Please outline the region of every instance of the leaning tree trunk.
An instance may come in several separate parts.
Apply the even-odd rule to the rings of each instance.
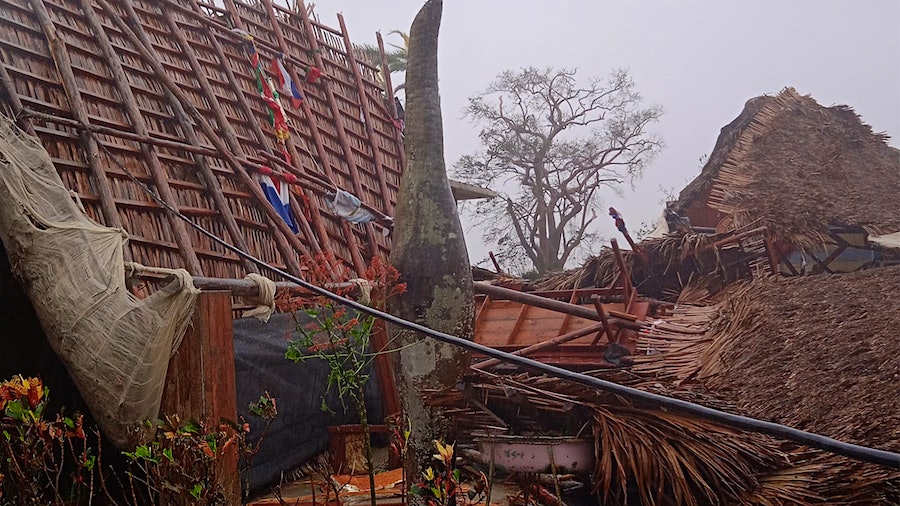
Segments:
[[[408,68],[406,76],[406,108],[405,141],[407,165],[401,181],[393,237],[391,262],[400,272],[402,281],[407,282],[407,292],[393,302],[391,309],[394,314],[434,329],[469,339],[473,337],[474,301],[471,272],[456,205],[449,186],[444,163],[442,121],[438,88],[437,45],[442,7],[441,0],[429,0],[415,18],[410,31]],[[416,332],[392,327],[396,347],[402,349],[396,357],[395,368],[403,409],[411,424],[408,457],[404,464],[409,483],[416,482],[434,454],[433,439],[449,440],[451,436],[449,419],[438,410],[425,406],[422,390],[452,388],[468,365],[468,356],[462,349],[436,341]],[[413,504],[420,504],[419,498],[411,497]]]

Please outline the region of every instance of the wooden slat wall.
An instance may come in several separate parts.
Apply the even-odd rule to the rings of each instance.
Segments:
[[[384,93],[373,66],[348,59],[344,33],[311,20],[305,29],[301,12],[274,6],[274,14],[290,56],[309,67],[320,61],[324,78],[315,84],[300,83],[308,107],[296,110],[283,100],[291,125],[297,171],[330,176],[331,181],[387,215],[393,211],[402,167],[402,155]],[[132,0],[131,4],[153,52],[181,91],[198,111],[217,133],[230,126],[241,147],[230,152],[238,158],[258,158],[258,152],[278,152],[265,103],[258,96],[250,63],[230,29],[233,23],[254,36],[266,68],[278,45],[265,3]],[[172,95],[98,2],[78,0],[41,0],[65,49],[90,124],[135,133],[116,83],[116,74],[106,60],[80,4],[90,3],[116,55],[149,137],[188,143],[187,125],[202,146],[214,145],[202,129],[179,120]],[[189,244],[179,246],[167,215],[101,151],[99,156],[120,222],[131,236],[130,253],[134,261],[158,267],[185,267],[194,254],[203,276],[242,278],[247,270],[238,257],[188,227]],[[0,0],[0,57],[12,82],[8,84],[28,109],[76,120],[47,40],[30,0]],[[147,162],[147,148],[154,151],[174,205],[204,227],[229,241],[231,236],[198,165],[200,156],[176,148],[144,146],[117,136],[93,134],[95,139],[154,191],[160,191]],[[331,251],[359,275],[359,258],[388,255],[391,241],[375,226],[348,225],[327,210],[319,187],[315,192],[295,192],[298,218],[310,221],[298,236],[307,251]],[[222,156],[203,156],[230,211],[250,253],[281,268],[289,266],[274,234],[280,234],[253,195]],[[77,192],[91,218],[109,224],[102,215],[97,175],[91,173],[86,147],[75,128],[36,117],[30,119],[66,185]],[[164,16],[170,16],[190,46],[214,96],[205,95],[190,63]],[[227,61],[221,61],[207,34],[214,33]],[[117,17],[129,19],[124,3],[114,2]],[[229,126],[217,124],[214,108],[224,111]],[[231,82],[222,65],[228,65],[238,83]],[[313,131],[320,137],[321,150],[313,143]],[[294,63],[295,74],[304,75],[304,69]],[[310,50],[317,45],[319,58]]]

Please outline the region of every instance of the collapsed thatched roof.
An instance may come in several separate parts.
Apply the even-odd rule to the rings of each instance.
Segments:
[[[737,119],[724,128],[714,151],[699,177],[682,192],[675,209],[682,211],[694,204],[696,199],[710,189],[709,206],[725,215],[733,218],[735,227],[745,226],[751,221],[759,220],[775,234],[802,246],[812,246],[828,233],[828,226],[860,225],[871,232],[890,233],[900,230],[900,152],[886,144],[887,135],[876,134],[847,106],[824,107],[808,96],[802,96],[790,87],[775,97],[761,97],[751,100]]]
[[[900,452],[900,340],[897,333],[900,328],[900,266],[839,275],[788,278],[768,277],[735,288],[720,307],[720,314],[710,333],[712,340],[700,371],[701,382],[719,397],[734,402],[742,414],[773,421],[846,441]]]

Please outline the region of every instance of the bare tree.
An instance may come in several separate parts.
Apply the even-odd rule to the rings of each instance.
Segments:
[[[529,263],[539,274],[560,270],[579,248],[589,246],[597,238],[594,223],[598,216],[599,198],[602,187],[616,188],[639,175],[646,164],[662,146],[661,140],[648,131],[648,126],[659,119],[663,110],[658,106],[644,106],[641,97],[627,71],[618,69],[605,79],[594,78],[581,85],[574,69],[526,68],[518,71],[505,71],[483,92],[470,98],[465,115],[481,126],[482,150],[476,154],[463,156],[454,167],[456,177],[466,182],[490,188],[501,193],[502,198],[481,201],[470,211],[485,231],[485,240],[496,245],[497,256],[512,266],[527,269]]]

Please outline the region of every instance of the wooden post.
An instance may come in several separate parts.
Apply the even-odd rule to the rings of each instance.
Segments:
[[[175,354],[171,357],[160,410],[161,414],[176,414],[183,420],[194,418],[202,422],[208,430],[214,429],[222,418],[237,421],[237,409],[231,295],[229,291],[205,291],[200,294],[191,325]],[[241,504],[237,449],[232,446],[232,451],[219,463],[222,467],[218,469],[220,482],[226,493],[226,504]]]

